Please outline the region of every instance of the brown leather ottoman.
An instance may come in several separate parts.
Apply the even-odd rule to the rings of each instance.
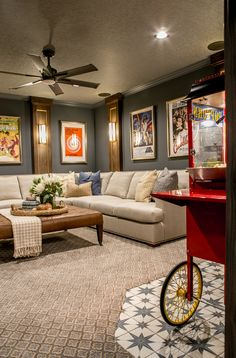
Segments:
[[[98,242],[102,247],[103,231],[103,218],[102,213],[98,212],[98,211],[82,208],[72,206],[68,206],[68,213],[58,215],[48,216],[44,216],[40,217],[42,224],[42,233],[46,233],[82,227],[96,225]],[[0,214],[0,239],[8,239],[13,238],[12,226],[10,221],[6,218]]]

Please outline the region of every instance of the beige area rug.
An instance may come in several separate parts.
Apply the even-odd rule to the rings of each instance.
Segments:
[[[65,233],[48,235],[43,241],[43,254],[36,259],[18,260],[11,259],[12,243],[0,241],[0,357],[43,358],[76,357],[123,358],[132,356],[115,342],[114,335],[125,295],[125,290],[154,280],[167,274],[174,265],[185,259],[185,240],[179,240],[153,248],[137,242],[106,233],[104,235],[104,246],[100,247],[97,242],[96,231],[88,228],[81,228]]]

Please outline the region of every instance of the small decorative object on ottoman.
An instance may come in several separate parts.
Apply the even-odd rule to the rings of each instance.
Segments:
[[[39,210],[52,210],[52,204],[50,203],[44,203],[46,204],[42,204],[38,205],[36,209]]]
[[[37,207],[40,203],[40,202],[33,197],[25,197],[27,198],[23,201],[22,205],[22,209],[27,210],[32,210],[32,209]]]

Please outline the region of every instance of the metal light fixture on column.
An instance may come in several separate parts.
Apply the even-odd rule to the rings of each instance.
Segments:
[[[116,141],[117,137],[116,139],[116,123],[114,122],[109,122],[109,141],[111,142]]]
[[[46,144],[47,142],[47,129],[45,124],[39,124],[38,128],[39,144]]]

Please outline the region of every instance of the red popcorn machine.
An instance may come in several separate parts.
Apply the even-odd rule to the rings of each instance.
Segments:
[[[203,288],[202,274],[198,265],[192,261],[194,257],[225,264],[225,209],[226,199],[225,184],[226,164],[225,135],[226,135],[224,75],[216,74],[203,79],[193,85],[187,98],[188,120],[189,168],[188,168],[190,184],[189,189],[173,190],[168,192],[152,193],[154,197],[161,199],[180,206],[186,206],[186,228],[187,238],[186,242],[187,260],[177,265],[166,278],[163,285],[160,300],[160,307],[164,320],[171,325],[180,326],[186,323],[194,314],[201,299]]]

